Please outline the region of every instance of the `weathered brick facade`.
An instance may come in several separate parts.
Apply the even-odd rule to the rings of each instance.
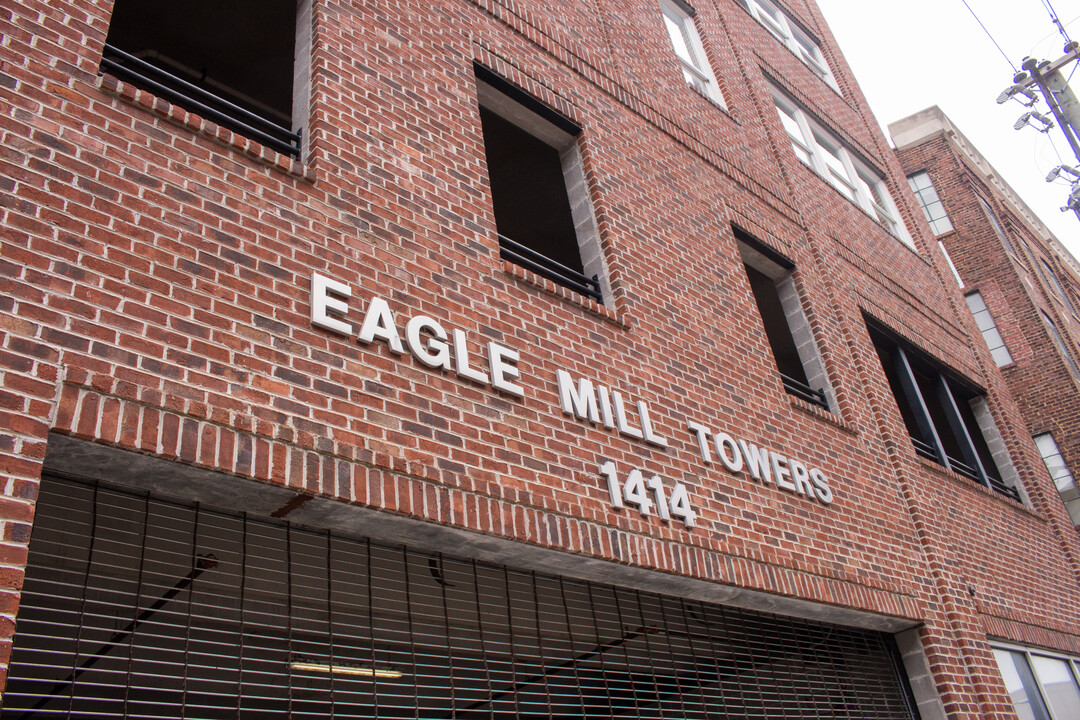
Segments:
[[[92,443],[225,475],[220,483],[255,481],[294,492],[277,517],[315,496],[377,511],[372,522],[406,518],[441,542],[463,537],[459,555],[525,547],[523,559],[567,574],[682,589],[696,597],[911,634],[903,648],[924,718],[1014,718],[988,637],[1080,655],[1080,544],[1030,437],[1031,394],[1011,399],[894,158],[816,5],[796,0],[783,5],[819,41],[841,92],[829,87],[734,0],[699,2],[694,19],[728,110],[685,85],[655,2],[475,0],[381,3],[312,0],[308,119],[300,160],[294,160],[98,71],[112,10],[110,0],[25,0],[0,7],[0,211],[3,521],[1,635],[12,638],[45,453]],[[603,306],[500,258],[478,111],[475,62],[582,126],[578,144],[611,291]],[[867,330],[867,317],[982,389],[1021,486],[1021,503],[917,456]],[[366,345],[311,324],[313,272],[351,287],[347,320],[357,330],[372,296],[385,298],[400,324],[421,313],[465,334],[477,368],[490,341],[518,351],[522,398],[426,365],[377,341]],[[836,401],[828,412],[784,392],[737,249],[733,223],[794,263],[793,278]],[[913,251],[795,157],[770,93],[770,85],[793,100],[883,179],[913,240]],[[831,504],[704,462],[689,420],[824,470],[834,497]],[[556,371],[621,391],[630,409],[645,400],[664,449],[561,412]],[[699,517],[694,528],[611,506],[600,466],[605,462],[685,485]],[[991,268],[985,294],[1008,340],[1030,324]],[[1030,337],[1006,378],[1054,384],[1044,344]],[[937,186],[967,182],[944,145],[916,163],[947,173]],[[976,211],[948,207],[959,229]],[[967,256],[954,253],[965,279]]]
[[[909,174],[924,171],[931,177],[955,230],[939,236],[957,269],[967,293],[980,292],[1014,361],[1002,366],[1003,375],[1025,419],[1030,436],[1051,433],[1069,468],[1076,468],[1080,462],[1080,377],[1075,372],[1080,324],[1080,278],[1077,262],[941,111],[933,107],[890,125],[903,167]],[[1063,342],[1059,347],[1053,335],[1054,328]],[[1005,235],[1004,241],[995,228],[994,219]],[[978,200],[986,201],[991,218]]]

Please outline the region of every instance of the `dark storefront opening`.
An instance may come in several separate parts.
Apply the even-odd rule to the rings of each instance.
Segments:
[[[2,718],[54,716],[228,718],[262,716],[385,718],[768,718],[914,718],[890,635],[726,607],[416,551],[106,486],[47,476],[42,485]]]

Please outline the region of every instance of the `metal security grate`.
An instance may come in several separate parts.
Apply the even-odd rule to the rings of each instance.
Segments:
[[[914,718],[888,635],[815,623],[423,553],[106,487],[48,477],[42,484],[2,717],[234,718],[261,715],[331,718],[776,718]]]

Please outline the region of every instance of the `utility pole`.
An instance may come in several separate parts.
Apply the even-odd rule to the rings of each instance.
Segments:
[[[1065,55],[1053,62],[1045,60],[1038,61],[1033,58],[1025,58],[1022,63],[1023,70],[1013,77],[1014,84],[998,97],[999,104],[1019,95],[1027,99],[1021,103],[1030,108],[1038,99],[1033,89],[1037,89],[1049,106],[1055,120],[1065,137],[1077,162],[1077,167],[1058,166],[1047,177],[1047,182],[1054,181],[1062,171],[1072,177],[1073,181],[1068,200],[1062,211],[1073,210],[1080,220],[1080,161],[1080,103],[1062,73],[1062,68],[1080,60],[1080,43],[1071,40],[1064,48]],[[1039,132],[1048,132],[1053,124],[1049,119],[1035,111],[1027,111],[1013,127],[1019,129],[1030,123],[1033,119],[1043,124]]]

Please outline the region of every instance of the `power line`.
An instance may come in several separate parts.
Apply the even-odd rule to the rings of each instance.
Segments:
[[[1064,161],[1054,141],[1053,137],[1047,134],[1045,136],[1054,152],[1057,157],[1059,165],[1063,165]]]
[[[1015,74],[1018,72],[1017,66],[1010,60],[1008,56],[1003,50],[966,0],[961,0],[963,3],[994,45],[1006,60]]]
[[[1060,30],[1055,26],[1055,30],[1038,40],[1031,48],[1028,53],[1029,56],[1033,54],[1036,49],[1041,43],[1055,35],[1060,34]],[[1066,27],[1073,24],[1078,20],[1080,20],[1080,15],[1079,15],[1063,23]]]
[[[1058,30],[1067,43],[1072,42],[1064,26],[1061,22],[1050,1],[1051,0],[1041,0],[1044,6],[1047,10],[1053,23],[1057,26]]]
[[[1048,142],[1050,147],[1053,151],[1056,156],[1057,156],[1058,164],[1064,164],[1064,161],[1057,147],[1053,137],[1048,133],[1042,136]]]

